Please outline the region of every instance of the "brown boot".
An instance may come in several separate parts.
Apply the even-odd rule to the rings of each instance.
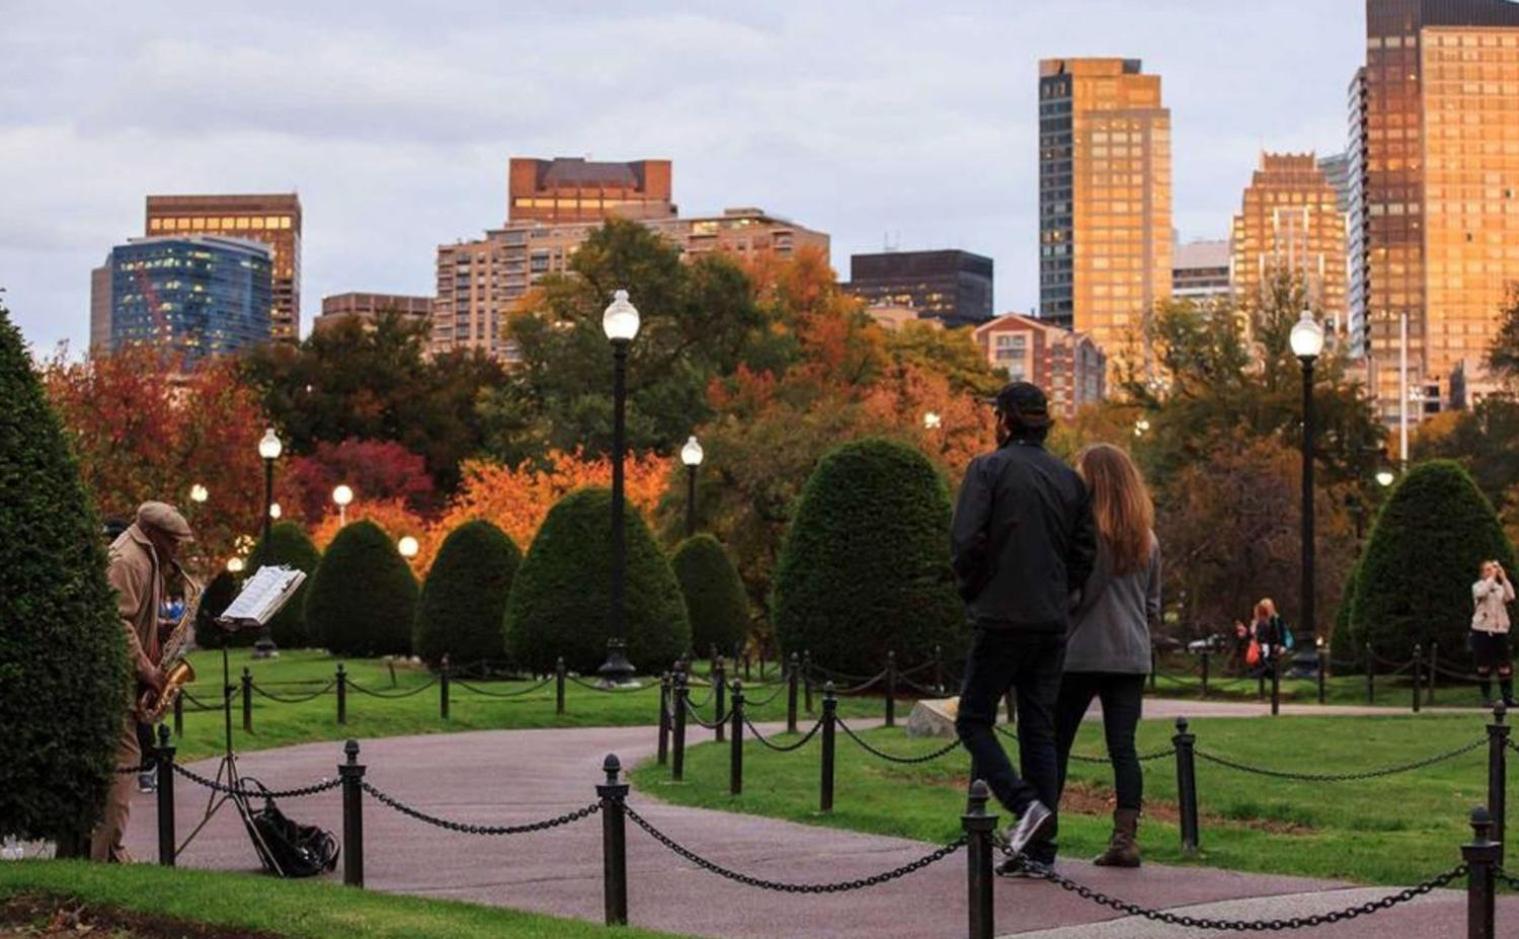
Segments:
[[[1141,857],[1137,841],[1138,809],[1119,809],[1114,811],[1114,828],[1109,845],[1103,854],[1094,859],[1093,863],[1099,866],[1110,866],[1128,868],[1138,868],[1141,864]]]

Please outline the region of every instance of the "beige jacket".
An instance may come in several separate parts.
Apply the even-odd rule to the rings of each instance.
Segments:
[[[1515,601],[1515,591],[1511,581],[1506,578],[1500,583],[1493,578],[1478,580],[1472,587],[1475,609],[1471,625],[1473,630],[1496,634],[1507,634],[1510,629],[1510,620],[1506,604]]]
[[[107,574],[108,583],[116,590],[118,613],[127,637],[129,656],[137,677],[145,681],[157,668],[161,655],[158,634],[158,618],[165,591],[164,575],[151,542],[137,525],[133,523],[111,544]]]

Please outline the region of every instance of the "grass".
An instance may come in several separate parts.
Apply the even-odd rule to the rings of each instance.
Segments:
[[[294,939],[549,939],[625,937],[629,939],[655,939],[672,935],[633,928],[609,928],[602,925],[493,907],[369,892],[320,881],[290,881],[250,875],[161,868],[147,865],[106,865],[75,861],[25,861],[0,864],[0,900],[26,893],[65,897],[89,904],[175,918],[224,928],[260,930]]]
[[[598,693],[567,681],[565,715],[556,715],[553,683],[532,693],[509,699],[488,698],[455,684],[451,685],[449,721],[441,719],[439,689],[435,686],[406,698],[379,698],[362,694],[353,685],[390,695],[420,688],[434,678],[422,665],[394,662],[394,688],[389,664],[383,659],[342,660],[349,679],[346,726],[336,723],[336,696],[334,690],[305,703],[281,703],[253,695],[253,732],[242,731],[242,699],[233,704],[234,743],[241,752],[306,742],[491,729],[649,725],[657,722],[659,693],[654,687],[637,692]],[[246,648],[231,651],[231,681],[236,686],[243,667],[250,668],[255,684],[281,697],[298,697],[315,691],[332,680],[339,661],[320,651],[288,650],[275,659],[254,660]],[[207,712],[187,708],[176,759],[192,760],[220,753],[224,745],[223,717],[219,706]],[[190,655],[199,680],[187,687],[197,700],[211,704],[220,703],[221,652],[201,651]],[[748,710],[752,720],[784,720],[786,702],[773,667],[766,673],[770,683],[751,689],[751,701],[775,697],[766,705]],[[841,698],[840,712],[847,716],[880,716],[883,707],[879,698]],[[527,683],[467,682],[497,692],[526,688]],[[714,712],[710,702],[698,709],[709,720]],[[707,688],[693,689],[693,700],[703,701]],[[905,714],[912,704],[903,701],[898,712]],[[708,733],[692,726],[696,738]],[[697,663],[695,671],[705,672],[705,664]]]
[[[1176,787],[1174,758],[1143,763],[1148,811],[1140,832],[1146,857],[1159,862],[1198,864],[1244,871],[1329,877],[1373,884],[1409,885],[1458,863],[1460,844],[1469,839],[1468,812],[1486,797],[1486,746],[1432,767],[1363,782],[1297,782],[1249,775],[1198,760],[1197,774],[1203,850],[1198,858],[1183,858],[1175,819]],[[813,744],[794,754],[777,754],[751,744],[746,753],[743,795],[727,795],[728,746],[707,743],[687,750],[686,782],[673,785],[662,767],[647,764],[635,770],[634,781],[643,793],[676,803],[790,819],[806,823],[943,842],[959,834],[969,762],[960,749],[921,767],[890,764],[866,754],[841,733],[838,739],[835,811],[826,817],[817,813],[820,748]],[[1198,749],[1257,766],[1314,773],[1345,772],[1393,765],[1452,749],[1485,734],[1480,717],[1425,714],[1408,716],[1200,719],[1192,722]],[[1071,763],[1071,792],[1078,796],[1062,815],[1060,845],[1064,857],[1091,857],[1100,851],[1108,838],[1111,771],[1106,764]],[[897,755],[923,754],[942,746],[944,739],[909,739],[901,729],[880,728],[862,734],[878,748]],[[1141,754],[1170,747],[1169,722],[1145,721],[1138,736]],[[1101,754],[1100,728],[1087,724],[1074,752]]]

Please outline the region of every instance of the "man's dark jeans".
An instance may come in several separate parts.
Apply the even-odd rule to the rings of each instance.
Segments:
[[[1021,815],[1036,798],[1054,812],[1057,807],[1059,786],[1054,711],[1060,685],[1065,646],[1064,632],[1036,632],[977,628],[967,660],[956,725],[958,736],[972,756],[971,777],[985,780],[1000,803],[1013,815]],[[1014,770],[994,731],[998,703],[1010,687],[1015,691],[1022,777]],[[1047,852],[1053,857],[1053,842]]]

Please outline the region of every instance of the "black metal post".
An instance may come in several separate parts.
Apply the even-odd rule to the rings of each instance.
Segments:
[[[985,782],[978,779],[972,783],[969,792],[967,811],[962,817],[962,825],[967,841],[968,935],[971,939],[993,939],[995,932],[994,924],[993,865],[993,835],[998,817],[987,812],[990,790]]]
[[[445,654],[442,659],[439,678],[440,696],[440,713],[441,719],[447,721],[450,717],[450,668],[448,656]]]
[[[797,733],[798,686],[800,666],[798,656],[793,652],[789,658],[789,669],[786,677],[787,685],[787,733]]]
[[[661,674],[660,683],[657,758],[658,765],[667,765],[668,761],[669,741],[671,726],[670,715],[671,693],[671,679],[669,671]]]
[[[1438,642],[1432,639],[1430,648],[1426,703],[1431,705],[1435,704],[1435,688],[1438,659]],[[1502,841],[1501,835],[1496,840]]]
[[[1318,703],[1322,705],[1326,703],[1326,684],[1329,659],[1329,652],[1327,646],[1320,644],[1317,649],[1318,666],[1317,671],[1317,685]]]
[[[625,925],[628,921],[628,902],[624,800],[630,787],[619,779],[621,768],[620,761],[614,754],[608,754],[603,765],[606,781],[596,787],[601,806],[603,837],[604,900],[606,925]]]
[[[674,726],[673,752],[671,758],[672,780],[678,782],[683,780],[687,710],[689,694],[685,672],[677,673],[675,681]]]
[[[1279,712],[1280,700],[1280,666],[1281,656],[1278,649],[1273,647],[1270,664],[1271,692],[1270,702],[1271,706],[1270,711],[1272,716],[1277,716]]]
[[[173,732],[176,737],[183,737],[183,716],[184,696],[182,693],[175,696],[173,706]]]
[[[1303,378],[1303,421],[1301,491],[1301,548],[1300,635],[1309,640],[1316,636],[1315,599],[1315,533],[1314,488],[1315,419],[1313,389],[1316,356],[1300,356]],[[1273,681],[1273,715],[1276,711],[1277,679],[1274,668]]]
[[[347,674],[342,662],[337,665],[336,676],[337,724],[344,725],[347,721]]]
[[[726,697],[726,667],[722,655],[715,655],[712,661],[711,679],[715,704],[714,722],[715,726],[715,740],[720,743],[725,739]]]
[[[942,649],[941,645],[936,644],[934,648],[934,666],[933,670],[934,678],[934,686],[938,694],[943,695],[945,691],[944,678]]]
[[[160,866],[174,867],[176,860],[176,844],[174,780],[174,761],[175,751],[168,726],[160,724],[157,729],[157,746],[155,754],[157,790],[158,854]]]
[[[250,669],[245,665],[241,677],[242,711],[242,724],[244,732],[252,732],[252,693],[253,681]]]
[[[743,652],[742,656],[743,670],[743,680],[747,682],[752,680],[752,670],[751,672],[752,658],[748,652]]]
[[[1263,660],[1261,670],[1258,675],[1258,683],[1257,694],[1258,700],[1266,700],[1266,681],[1267,669]]]
[[[832,682],[827,682],[824,686],[822,725],[822,745],[820,795],[820,812],[832,812],[834,797],[835,759],[835,732],[837,703]]]
[[[697,474],[698,467],[694,465],[687,465],[687,491],[685,528],[688,539],[696,534],[696,508]]]
[[[629,340],[613,340],[614,364],[614,408],[611,514],[613,560],[610,599],[611,603],[607,659],[597,671],[610,686],[620,684],[630,679],[636,669],[626,658],[626,632],[625,585],[627,558],[625,523],[624,465],[626,428],[626,372]]]
[[[1467,917],[1467,939],[1495,939],[1495,870],[1501,864],[1502,844],[1491,838],[1492,821],[1486,808],[1479,806],[1471,811],[1470,822],[1473,832],[1473,840],[1462,847],[1463,859],[1468,866]]]
[[[275,459],[264,457],[265,487],[261,530],[262,544],[265,551],[269,551],[272,524],[273,480]],[[253,648],[253,658],[265,658],[272,657],[276,651],[276,646],[272,638],[271,627],[266,623],[262,628]]]
[[[887,657],[886,673],[885,702],[885,726],[890,727],[895,726],[895,703],[897,679],[897,671],[895,655],[894,651],[889,651]]]
[[[1201,696],[1204,700],[1208,697],[1209,689],[1210,665],[1210,654],[1205,648],[1201,653]]]
[[[736,680],[734,684],[731,715],[730,778],[730,795],[741,795],[743,786],[743,737],[744,697],[742,683]]]
[[[1154,693],[1157,689],[1158,656],[1155,648],[1152,644],[1150,651],[1150,663],[1149,684],[1151,693]]]
[[[556,716],[565,714],[566,666],[563,657],[557,657],[555,671],[555,686]]]
[[[803,652],[802,667],[802,679],[804,690],[805,713],[812,714],[814,710],[813,697],[812,668],[809,649]]]
[[[1016,708],[1016,696],[1014,690],[1011,688],[1004,693],[1004,707],[1006,714],[1006,724],[1011,725],[1016,724],[1017,717]]]
[[[1195,735],[1189,732],[1187,718],[1178,717],[1175,723],[1177,733],[1172,738],[1176,758],[1178,805],[1182,852],[1189,856],[1196,855],[1200,843],[1195,770]]]
[[[1501,701],[1494,705],[1492,723],[1487,725],[1489,747],[1487,808],[1492,825],[1493,839],[1501,844],[1505,841],[1506,818],[1506,756],[1511,727],[1505,723],[1506,706]]]
[[[343,794],[343,835],[344,885],[362,888],[364,884],[363,792],[362,783],[366,766],[357,762],[360,750],[357,740],[349,739],[344,746],[345,762],[339,764],[338,768]]]
[[[1375,662],[1372,656],[1372,649],[1369,640],[1365,645],[1365,663],[1366,683],[1367,705],[1374,704],[1374,696],[1375,692],[1374,685]]]
[[[1423,676],[1422,671],[1423,662],[1421,645],[1416,644],[1413,651],[1412,674],[1412,710],[1415,714],[1420,712],[1421,706]]]

